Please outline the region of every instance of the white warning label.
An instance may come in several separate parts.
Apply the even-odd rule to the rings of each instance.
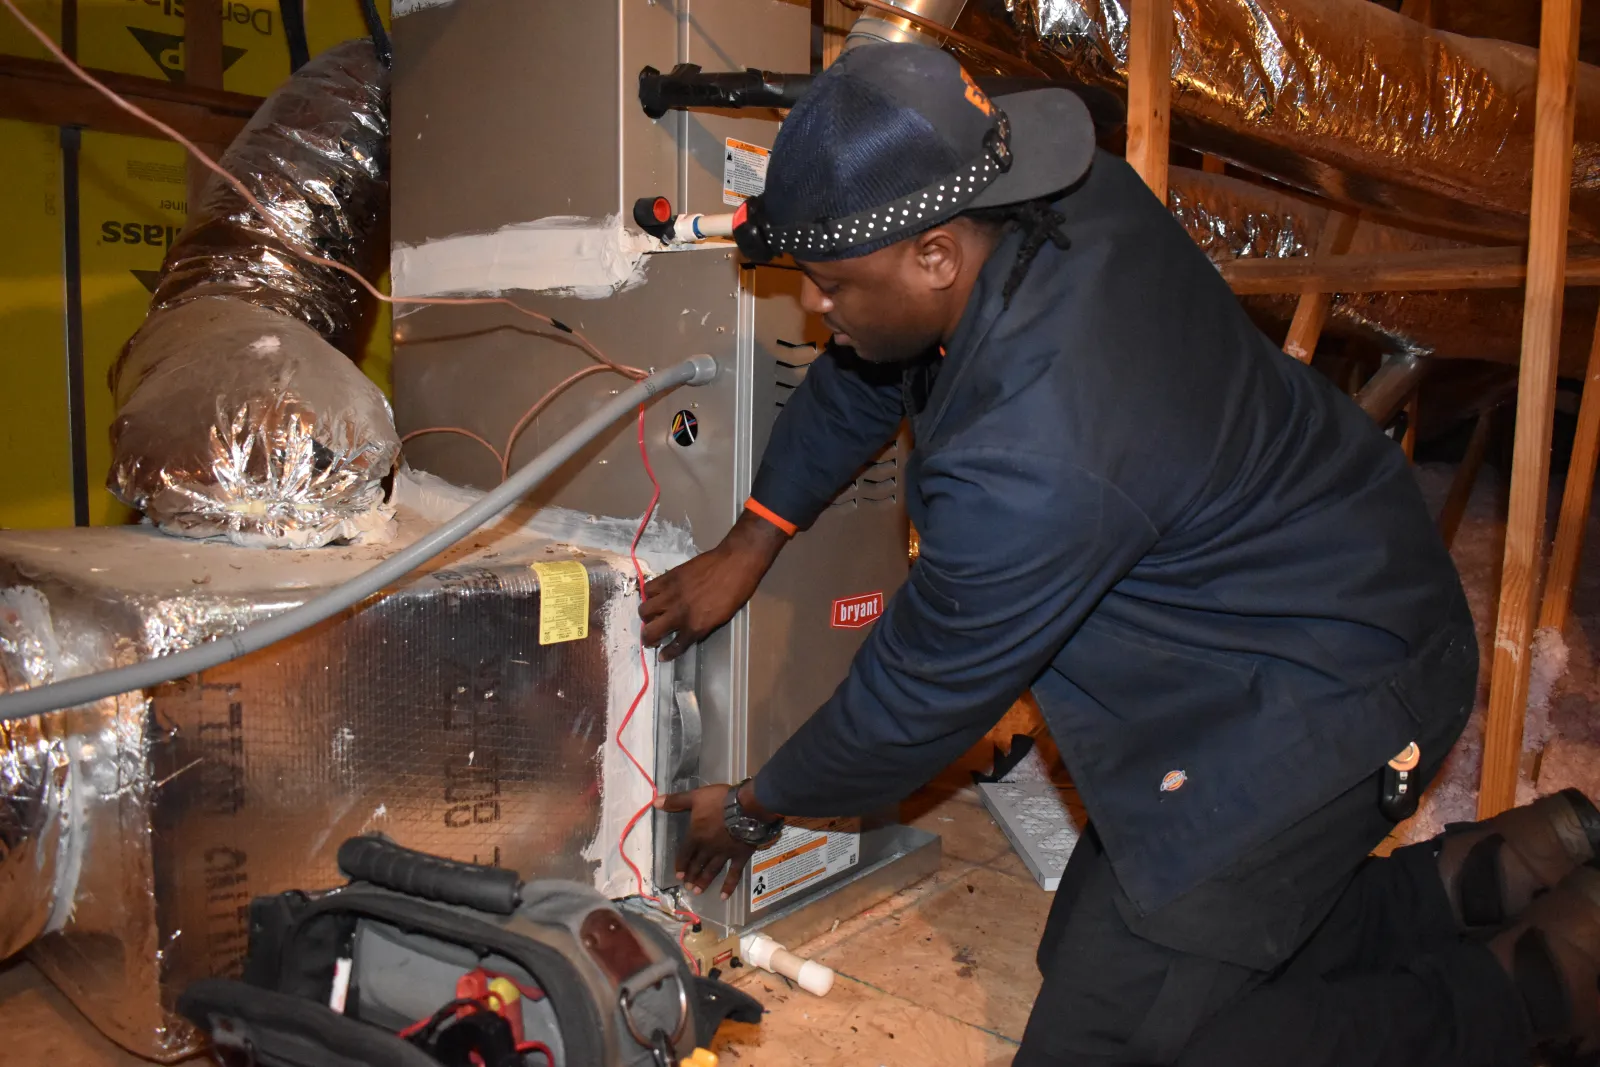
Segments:
[[[749,197],[763,193],[771,150],[730,138],[726,141],[724,166],[723,197],[725,205],[737,206]]]
[[[857,819],[803,819],[789,822],[777,842],[752,856],[750,880],[750,907],[753,912],[804,890],[832,875],[857,865],[860,854],[860,825]]]

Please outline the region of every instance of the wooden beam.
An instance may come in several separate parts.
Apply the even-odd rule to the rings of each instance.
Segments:
[[[1450,548],[1463,518],[1483,465],[1498,409],[1491,408],[1480,412],[1463,457],[1456,471],[1448,494],[1438,517],[1438,527],[1446,548]]]
[[[1521,759],[1529,673],[1529,657],[1539,585],[1563,299],[1573,144],[1578,34],[1581,0],[1543,0],[1541,20],[1528,266],[1511,487],[1478,804],[1479,819],[1488,818],[1514,806]]]
[[[1313,256],[1278,259],[1235,259],[1219,266],[1224,278],[1238,295],[1299,293],[1311,289],[1341,293],[1395,291],[1520,288],[1526,281],[1526,252],[1518,247],[1488,247],[1348,255],[1328,257]],[[1567,285],[1600,286],[1600,248],[1588,246],[1573,250],[1563,271]]]
[[[1581,558],[1585,532],[1591,508],[1593,484],[1600,451],[1600,319],[1598,317],[1586,374],[1558,524],[1538,626],[1563,630],[1567,622],[1576,574]]]
[[[208,89],[221,89],[223,85],[223,58],[222,9],[220,4],[189,0],[184,9],[184,40],[183,45],[184,83],[189,86]],[[199,210],[201,193],[212,173],[200,162],[191,157],[186,160],[187,174],[187,203],[191,218]],[[226,144],[202,143],[198,146],[213,158],[219,157]]]
[[[220,89],[223,84],[223,26],[221,6],[216,4],[197,3],[185,5],[183,53],[184,71],[184,83],[191,86]]]
[[[1205,153],[1202,157],[1202,172],[1210,174],[1225,175],[1227,165],[1225,160],[1220,157]]]
[[[1128,105],[1126,158],[1163,204],[1167,202],[1170,117],[1171,67],[1174,14],[1171,0],[1132,0],[1129,16]]]
[[[0,54],[0,117],[55,126],[75,126],[111,133],[160,136],[146,124],[123,111],[56,62]],[[157,80],[100,70],[88,71],[114,91],[199,143],[228,144],[263,102],[261,97],[174,84],[164,79]]]
[[[1315,285],[1302,290],[1284,345],[1285,352],[1303,363],[1310,364],[1330,310],[1333,293]],[[1347,252],[1359,219],[1356,215],[1329,211],[1318,241],[1316,259],[1340,256]]]
[[[822,23],[822,66],[829,66],[840,55],[849,28],[857,14],[838,0],[820,0]]]

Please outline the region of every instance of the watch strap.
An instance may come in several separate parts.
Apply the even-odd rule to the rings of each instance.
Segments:
[[[739,802],[739,792],[753,779],[747,778],[730,787],[724,803],[724,819],[726,827],[731,836],[745,844],[760,848],[772,843],[781,833],[784,821],[781,817],[770,822],[764,822],[747,813]]]

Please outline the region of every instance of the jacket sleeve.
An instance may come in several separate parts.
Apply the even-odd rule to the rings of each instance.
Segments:
[[[894,436],[905,415],[898,368],[870,365],[829,345],[812,363],[777,419],[752,486],[751,498],[796,528],[808,528],[862,466],[874,458]]]
[[[924,469],[919,487],[928,508],[920,554],[907,584],[895,595],[834,695],[784,744],[755,778],[756,797],[768,809],[791,816],[861,815],[901,800],[970,748],[1037,677],[1103,598],[1155,543],[1158,534],[1142,511],[1114,485],[1054,458],[990,448],[937,455]]]

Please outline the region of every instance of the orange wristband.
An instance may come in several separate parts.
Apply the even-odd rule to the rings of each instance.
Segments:
[[[769,522],[791,537],[797,533],[796,525],[784,519],[752,497],[745,502],[744,508]]]

